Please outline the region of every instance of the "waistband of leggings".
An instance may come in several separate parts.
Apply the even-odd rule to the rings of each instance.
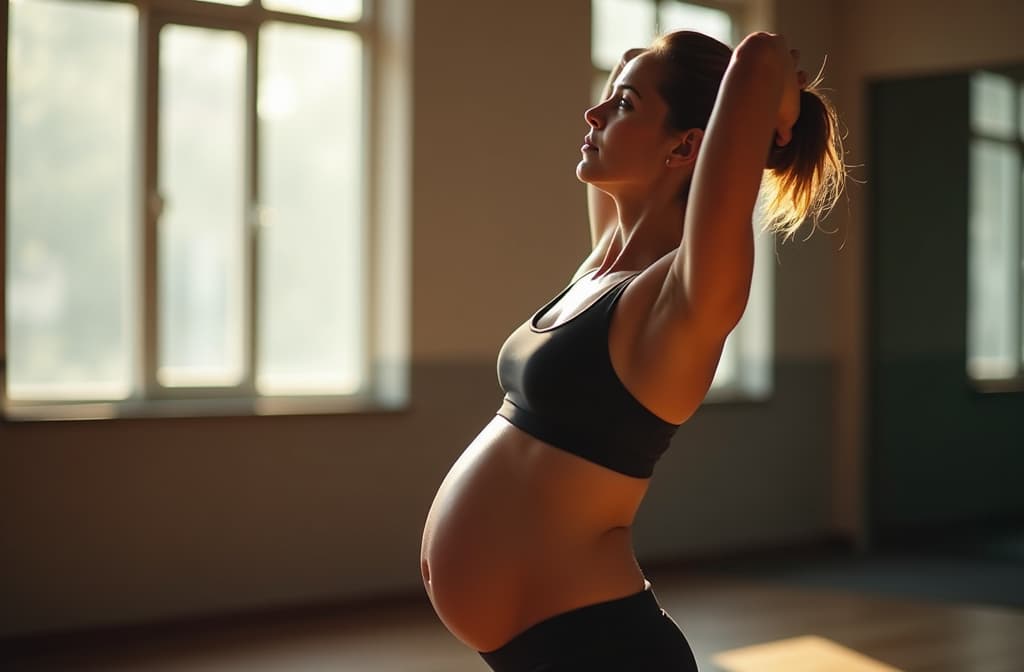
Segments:
[[[479,654],[495,668],[514,667],[518,662],[531,660],[539,651],[562,650],[578,645],[589,646],[605,638],[629,638],[632,632],[642,633],[650,627],[650,623],[663,617],[662,609],[649,583],[645,581],[645,589],[629,596],[585,606],[553,616],[530,627],[496,650]]]

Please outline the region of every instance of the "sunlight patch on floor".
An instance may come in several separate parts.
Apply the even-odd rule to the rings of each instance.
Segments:
[[[809,635],[723,651],[713,656],[713,662],[727,672],[903,672],[896,668],[873,659],[822,637]]]

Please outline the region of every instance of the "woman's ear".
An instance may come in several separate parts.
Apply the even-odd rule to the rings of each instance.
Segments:
[[[696,159],[704,134],[703,130],[698,128],[692,128],[683,133],[678,143],[673,149],[666,163],[670,167],[680,167],[688,164],[692,164]]]

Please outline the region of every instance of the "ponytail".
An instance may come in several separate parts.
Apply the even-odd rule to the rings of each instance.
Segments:
[[[762,188],[762,194],[767,220],[765,228],[780,234],[784,240],[792,236],[804,221],[810,217],[815,227],[836,203],[844,187],[846,170],[843,158],[843,148],[837,113],[832,103],[816,88],[820,81],[820,76],[800,93],[800,112],[792,131],[792,140],[784,147],[773,146],[769,155]]]

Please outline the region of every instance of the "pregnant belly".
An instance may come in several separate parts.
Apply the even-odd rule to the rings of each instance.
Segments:
[[[499,417],[494,419],[455,463],[438,490],[426,521],[421,558],[425,587],[442,622],[457,638],[478,651],[494,650],[534,623],[577,607],[629,595],[643,589],[644,579],[631,549],[630,526],[647,486],[647,480],[623,476],[531,438]]]

